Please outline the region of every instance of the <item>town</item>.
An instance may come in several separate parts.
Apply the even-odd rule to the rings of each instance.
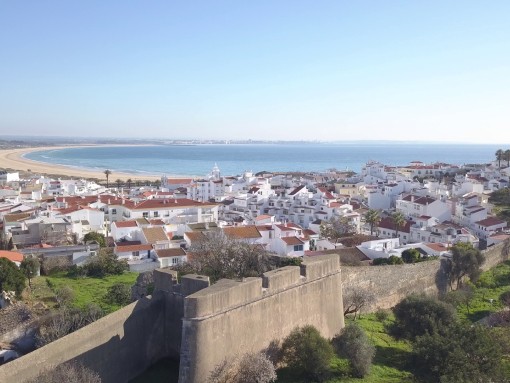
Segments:
[[[154,290],[176,291],[185,297],[210,285],[191,275],[181,277],[161,270],[176,269],[191,262],[200,243],[217,235],[260,249],[280,259],[281,265],[301,265],[301,278],[339,277],[337,255],[343,266],[409,263],[406,257],[415,252],[419,260],[449,259],[454,245],[467,244],[473,248],[486,251],[508,242],[510,235],[506,220],[498,217],[489,196],[508,188],[510,180],[510,166],[500,158],[487,164],[458,165],[442,163],[425,164],[417,160],[402,166],[392,167],[370,160],[359,173],[333,170],[311,173],[279,173],[246,171],[241,175],[223,175],[215,163],[209,175],[199,179],[163,177],[155,182],[134,182],[129,179],[110,182],[115,172],[104,170],[105,180],[67,179],[8,171],[0,173],[1,258],[7,258],[19,267],[27,259],[37,258],[43,266],[60,259],[74,268],[84,267],[104,248],[109,249],[115,258],[124,261],[130,272],[154,276]],[[363,308],[391,308],[398,302],[397,296],[388,300],[371,298],[355,304],[346,300],[354,285],[368,282],[356,279],[356,273],[346,269],[343,282],[344,306],[333,308],[356,316]],[[207,363],[188,366],[181,361],[191,357],[178,341],[168,343],[181,358],[180,381],[203,381]],[[16,307],[15,292],[3,291],[0,300],[0,307]],[[296,268],[287,275],[295,282],[273,282],[286,289],[299,288],[303,280],[295,276]],[[133,290],[139,299],[150,293],[138,278]],[[2,358],[6,362],[19,356],[16,351],[3,347]],[[405,283],[423,278],[416,274]],[[172,308],[180,312],[179,304],[171,304]],[[270,281],[273,276],[270,272],[263,275]],[[269,291],[272,282],[262,282]],[[333,326],[343,326],[343,317]],[[342,291],[334,290],[333,295],[342,296]],[[315,275],[314,266],[323,271]],[[10,339],[3,334],[4,345]],[[189,336],[183,328],[182,338]]]

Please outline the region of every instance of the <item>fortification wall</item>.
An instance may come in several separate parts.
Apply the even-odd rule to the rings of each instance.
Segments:
[[[79,330],[29,354],[0,367],[0,383],[24,382],[35,377],[46,368],[70,361],[79,362],[100,374],[103,383],[113,383],[124,382],[142,372],[168,352],[164,339],[165,319],[164,302],[163,295],[152,298],[144,298],[117,311]]]
[[[295,327],[309,324],[318,328],[325,337],[333,337],[344,326],[339,257],[335,255],[305,260],[301,267],[291,266],[265,273],[263,278],[247,278],[241,282],[221,280],[211,287],[201,290],[185,298],[179,383],[201,383],[205,381],[213,368],[224,360],[228,360],[246,352],[258,352],[268,348],[271,342],[286,337]]]
[[[412,293],[424,293],[430,295],[436,295],[446,292],[448,284],[441,260],[435,260],[414,264],[380,266],[342,267],[342,284],[344,293],[349,288],[368,288],[375,294],[376,302],[373,306],[366,308],[365,311],[374,311],[378,308],[391,308],[408,295]],[[482,269],[487,270],[508,259],[508,244],[501,243],[483,252],[486,258]]]

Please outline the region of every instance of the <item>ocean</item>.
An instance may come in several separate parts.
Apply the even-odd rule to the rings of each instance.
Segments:
[[[136,146],[127,146],[72,148],[40,151],[26,154],[26,158],[36,161],[102,171],[108,168],[112,171],[140,174],[178,176],[182,175],[193,176],[206,176],[216,163],[223,175],[238,175],[246,171],[323,171],[334,168],[340,170],[350,170],[358,172],[367,161],[374,160],[391,166],[406,165],[416,160],[426,163],[443,162],[459,165],[470,163],[482,163],[494,160],[499,145],[449,144],[385,143],[350,143],[328,144],[315,143],[303,144],[235,144]]]

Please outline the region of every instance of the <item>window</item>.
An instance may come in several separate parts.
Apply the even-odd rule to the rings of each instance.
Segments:
[[[173,257],[172,260],[172,264],[177,264],[178,262],[178,258],[177,257]]]
[[[157,211],[154,212],[154,217],[159,217],[159,212]]]
[[[139,251],[133,251],[132,254],[133,257],[139,257]]]
[[[114,214],[118,214],[117,213],[116,209],[111,209],[111,214],[116,215]]]
[[[302,251],[303,249],[303,245],[295,245],[294,247],[294,251]]]
[[[148,218],[149,217],[149,213],[147,212],[143,212],[143,218]]]

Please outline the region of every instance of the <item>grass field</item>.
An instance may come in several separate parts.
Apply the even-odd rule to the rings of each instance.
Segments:
[[[110,313],[120,308],[120,306],[110,304],[105,302],[103,298],[109,287],[117,283],[123,283],[131,286],[135,283],[138,273],[127,272],[121,275],[114,275],[101,278],[85,277],[70,278],[64,273],[60,273],[50,276],[42,276],[33,279],[33,287],[31,299],[34,301],[40,301],[46,304],[50,309],[56,306],[55,296],[47,281],[50,281],[54,289],[58,289],[68,285],[74,292],[73,306],[82,308],[91,303],[99,305],[106,313]]]

